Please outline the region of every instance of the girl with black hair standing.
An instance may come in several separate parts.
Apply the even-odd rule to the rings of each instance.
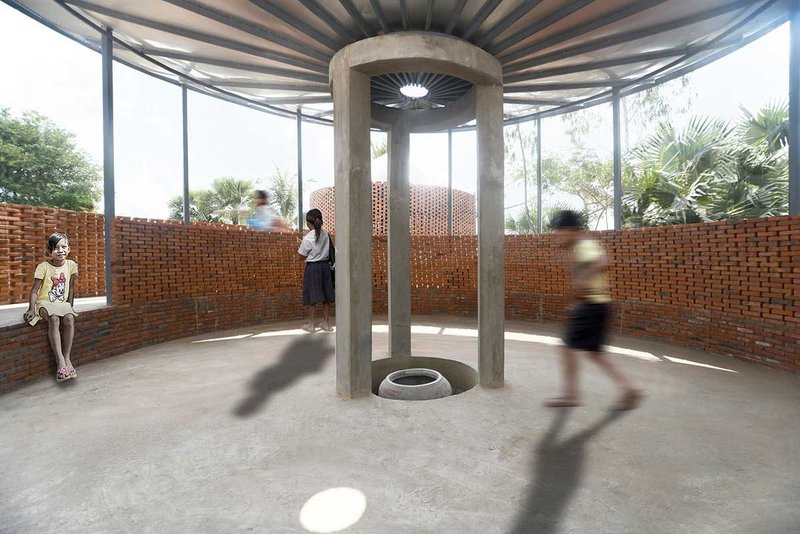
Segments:
[[[333,330],[330,323],[330,305],[335,299],[331,268],[329,263],[330,239],[328,232],[322,228],[323,223],[322,214],[319,209],[312,209],[306,213],[306,221],[309,231],[302,240],[298,252],[306,263],[303,281],[303,304],[309,307],[309,323],[302,326],[303,330],[312,333],[316,331],[315,317],[317,304],[321,302],[323,306],[324,320],[322,330],[329,332]]]

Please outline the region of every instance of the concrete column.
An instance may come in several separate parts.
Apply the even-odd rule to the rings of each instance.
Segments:
[[[332,88],[334,104],[336,235],[337,256],[336,283],[336,342],[337,392],[345,399],[371,394],[371,313],[372,281],[371,264],[372,211],[370,164],[370,81],[367,75],[340,64],[340,68],[332,67]]]
[[[479,345],[479,384],[486,387],[502,387],[504,380],[504,184],[503,93],[501,85],[476,85],[477,152],[478,174],[478,317]]]
[[[390,357],[411,357],[411,336],[410,332],[411,320],[410,255],[410,202],[409,181],[410,131],[406,118],[402,115],[392,125],[388,133],[388,158],[389,162],[388,177],[389,190],[388,207],[388,298]]]

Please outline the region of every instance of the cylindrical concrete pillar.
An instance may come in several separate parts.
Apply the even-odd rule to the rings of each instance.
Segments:
[[[371,208],[370,145],[370,81],[368,75],[346,67],[336,70],[335,61],[332,67],[332,88],[334,104],[335,166],[335,185],[337,232],[336,239],[337,254],[336,285],[336,337],[337,391],[342,397],[349,398],[367,395],[371,392],[371,296],[371,237],[372,231]]]
[[[411,331],[410,244],[410,194],[409,179],[410,131],[403,113],[398,118],[391,126],[388,133],[388,177],[389,193],[388,206],[388,300],[390,357],[411,357]]]
[[[478,176],[478,309],[479,351],[479,375],[480,385],[488,387],[501,387],[504,382],[504,170],[503,133],[503,91],[501,85],[476,85],[477,154]]]

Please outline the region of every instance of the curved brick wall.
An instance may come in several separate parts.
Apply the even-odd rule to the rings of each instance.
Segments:
[[[610,275],[616,311],[615,331],[652,338],[744,359],[800,375],[800,216],[598,233],[607,248],[613,264]],[[146,221],[121,218],[114,220],[114,307],[82,313],[77,322],[74,359],[79,364],[185,336],[251,324],[260,324],[302,318],[301,291],[302,262],[296,258],[296,236],[253,232],[243,227]],[[412,313],[475,316],[477,303],[476,236],[411,236]],[[556,248],[551,234],[506,237],[506,314],[509,319],[555,321],[563,319],[567,281],[564,252]],[[48,347],[45,324],[32,327],[22,324],[0,328],[0,392],[52,372],[53,358]],[[375,313],[386,314],[386,236],[373,237],[373,305]]]
[[[411,184],[410,189],[410,231],[412,235],[448,235],[447,212],[448,189],[444,187]],[[474,195],[466,192],[453,189],[453,235],[476,235],[476,208]],[[386,235],[388,231],[388,182],[372,182],[373,235]],[[311,192],[311,208],[316,208],[322,211],[326,226],[335,232],[335,187],[328,187]]]

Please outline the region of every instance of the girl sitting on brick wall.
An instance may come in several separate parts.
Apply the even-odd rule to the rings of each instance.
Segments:
[[[334,290],[329,261],[330,243],[330,238],[326,230],[322,228],[323,221],[321,212],[317,209],[313,209],[307,212],[306,219],[309,231],[302,240],[298,252],[306,263],[303,281],[303,304],[309,307],[309,323],[302,326],[303,330],[312,333],[316,331],[315,315],[317,303],[322,303],[324,314],[323,330],[329,332],[333,330],[330,325],[330,305],[334,300]]]
[[[74,334],[74,318],[76,314],[73,308],[75,285],[78,269],[75,261],[66,258],[70,251],[68,236],[63,233],[54,233],[49,237],[46,252],[47,261],[40,263],[35,270],[33,287],[31,291],[29,308],[22,317],[33,327],[41,317],[49,323],[48,331],[50,343],[57,360],[56,380],[61,382],[78,376],[71,362],[70,356]],[[60,330],[60,326],[63,322],[64,329],[62,337]]]

